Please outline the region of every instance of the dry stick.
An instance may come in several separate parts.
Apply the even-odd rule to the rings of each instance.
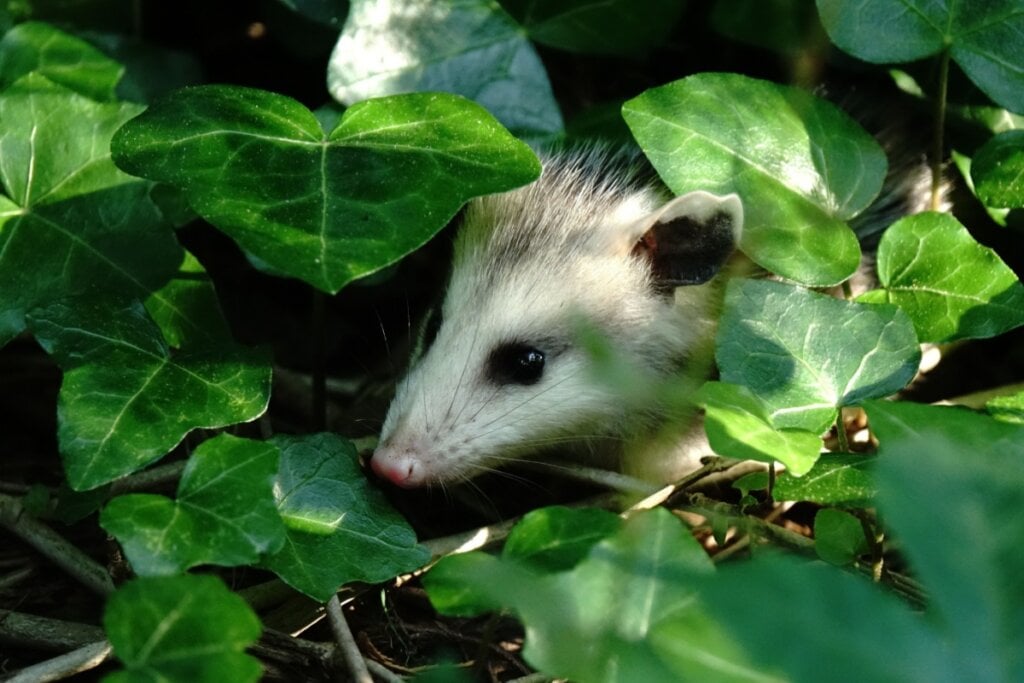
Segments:
[[[71,622],[0,609],[0,643],[11,646],[43,650],[64,652],[103,640],[105,636],[103,629],[95,625]]]
[[[42,683],[61,680],[97,667],[109,658],[112,649],[109,642],[105,640],[92,643],[75,650],[43,662],[21,669],[8,678],[1,679],[9,683]]]
[[[20,537],[88,588],[102,596],[109,595],[114,589],[113,581],[105,569],[72,544],[24,510],[20,499],[0,493],[0,525]]]
[[[334,594],[327,604],[327,611],[330,622],[338,647],[338,652],[348,669],[352,679],[357,683],[373,683],[362,654],[358,648],[343,614],[337,594]]]
[[[368,668],[376,678],[382,680],[386,683],[402,683],[405,679],[395,674],[389,669],[383,665],[371,659],[367,659],[365,662]]]
[[[188,461],[183,460],[153,467],[115,481],[111,486],[111,496],[116,495],[148,490],[163,485],[173,483],[180,479]]]

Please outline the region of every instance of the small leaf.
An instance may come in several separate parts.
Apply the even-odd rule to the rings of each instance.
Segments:
[[[115,498],[103,509],[100,525],[118,540],[136,573],[145,576],[178,573],[201,564],[232,566],[255,563],[261,553],[278,549],[284,541],[284,527],[274,503],[271,484],[277,472],[279,452],[273,445],[222,434],[201,444],[190,457],[179,484],[176,500],[153,494],[131,494]]]
[[[987,412],[996,418],[1007,422],[1011,422],[1024,425],[1024,390],[1014,395],[1002,396],[990,400],[986,405]]]
[[[39,22],[25,22],[14,27],[0,38],[0,90],[31,72],[36,72],[47,79],[94,100],[109,102],[115,101],[115,89],[124,72],[124,67],[106,56],[87,42],[66,33],[48,24]]]
[[[861,59],[876,63],[907,62],[934,55],[948,48],[952,57],[975,84],[997,103],[1019,113],[1024,112],[1024,43],[1019,39],[1024,31],[1024,8],[1018,0],[987,0],[983,2],[957,2],[945,0],[817,0],[821,20],[833,42],[843,50]]]
[[[979,149],[973,160],[971,174],[975,184],[978,197],[987,207],[1017,208],[1024,207],[1024,130],[1011,130],[995,136]]]
[[[450,0],[440,5],[430,0],[353,0],[345,26],[330,58],[328,69],[328,88],[334,98],[348,106],[369,98],[419,91],[440,91],[454,93],[476,101],[516,134],[529,138],[545,138],[562,131],[562,120],[543,65],[521,28],[492,0]]]
[[[89,489],[107,482],[161,458],[193,428],[214,428],[254,419],[266,409],[269,393],[269,368],[263,353],[241,347],[208,346],[171,352],[160,332],[140,304],[119,305],[68,300],[31,311],[28,320],[38,343],[57,360],[64,373],[58,405],[58,436],[68,481],[74,489]]]
[[[870,551],[863,527],[859,519],[846,512],[830,508],[818,510],[814,522],[815,550],[820,558],[831,564],[842,566],[855,562],[860,556]]]
[[[109,599],[104,616],[104,627],[116,655],[126,669],[107,675],[103,681],[121,683],[151,681],[210,683],[257,681],[262,673],[259,661],[243,652],[260,636],[260,622],[249,606],[236,594],[228,590],[220,580],[212,576],[183,575],[174,577],[135,579],[120,587]]]
[[[728,285],[725,309],[718,334],[716,356],[723,381],[748,387],[769,409],[768,418],[776,428],[796,428],[819,434],[835,421],[839,407],[854,405],[867,398],[889,396],[904,387],[915,376],[921,354],[909,318],[895,306],[857,304],[777,282],[735,279]]]
[[[699,189],[720,194],[738,193],[744,205],[744,223],[740,246],[756,263],[791,280],[814,285],[833,285],[845,280],[859,265],[860,251],[854,232],[844,223],[866,209],[880,191],[888,163],[880,146],[849,117],[833,105],[802,90],[733,74],[703,73],[650,90],[625,103],[622,113],[638,142],[666,184],[678,195]]]
[[[586,556],[592,546],[619,529],[622,519],[608,511],[592,508],[575,509],[557,506],[532,511],[524,516],[511,532],[503,549],[503,557],[521,561],[540,570],[555,571],[570,569]]]
[[[897,304],[909,315],[921,340],[935,342],[994,336],[1024,324],[1024,287],[994,251],[977,243],[960,223],[949,214],[925,213],[906,217],[893,224],[885,233],[879,246],[877,268],[883,289],[865,293],[857,300],[871,303],[884,302]]]
[[[863,507],[869,505],[876,493],[873,474],[875,458],[859,454],[829,453],[823,455],[809,472],[801,477],[795,477],[787,472],[780,473],[772,494],[777,501],[803,501],[821,504],[851,507]]]
[[[147,111],[121,128],[111,142],[115,161],[128,172],[181,187],[195,210],[276,272],[292,275],[328,292],[336,292],[350,282],[394,262],[423,243],[444,226],[461,205],[471,197],[510,189],[536,178],[540,165],[528,147],[513,138],[479,107],[454,95],[416,94],[363,102],[349,108],[336,129],[326,136],[312,113],[295,100],[268,92],[229,86],[201,86],[179,90],[153,104]]]
[[[263,564],[291,586],[317,600],[326,601],[342,584],[352,581],[379,582],[421,566],[429,560],[429,553],[416,542],[415,533],[378,490],[371,485],[356,463],[356,452],[351,443],[331,434],[318,434],[302,437],[277,436],[271,441],[281,449],[281,463],[274,489],[278,510],[286,526],[286,542],[280,550],[264,557]]]
[[[705,429],[714,453],[727,457],[771,463],[781,461],[794,476],[804,475],[818,458],[823,443],[817,433],[796,429],[777,429],[772,425],[766,405],[746,387],[719,382],[708,382],[697,393],[694,399],[706,408]]]
[[[677,0],[502,0],[502,5],[526,30],[531,39],[539,43],[574,52],[597,54],[628,55],[647,52],[664,41],[684,10],[684,3]]]

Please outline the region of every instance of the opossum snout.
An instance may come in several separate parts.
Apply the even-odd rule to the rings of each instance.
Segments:
[[[370,461],[371,468],[376,475],[398,486],[405,488],[414,488],[425,484],[426,472],[414,449],[409,447],[396,447],[392,445],[382,445],[374,453]]]

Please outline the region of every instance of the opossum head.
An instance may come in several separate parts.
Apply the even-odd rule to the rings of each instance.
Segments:
[[[615,389],[594,378],[591,354],[579,343],[581,324],[603,336],[626,361],[658,377],[673,372],[684,362],[688,351],[711,333],[709,281],[731,252],[742,221],[742,208],[737,196],[717,197],[701,191],[668,200],[658,187],[640,182],[621,158],[593,151],[545,159],[543,176],[526,188],[474,200],[467,208],[456,242],[452,273],[436,333],[398,388],[370,465],[378,475],[402,487],[462,481],[511,459],[527,457],[547,444],[620,432],[631,418]]]

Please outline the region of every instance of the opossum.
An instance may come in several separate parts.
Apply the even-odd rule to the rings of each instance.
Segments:
[[[530,458],[550,444],[567,442],[601,454],[601,460],[644,457],[657,430],[657,418],[624,400],[615,387],[594,377],[592,356],[581,342],[581,330],[589,329],[609,341],[616,352],[643,377],[654,382],[680,371],[698,352],[706,353],[714,333],[717,295],[715,276],[734,250],[744,220],[740,197],[695,192],[674,198],[628,154],[599,148],[542,155],[542,177],[524,188],[476,199],[467,206],[456,240],[452,271],[435,333],[428,332],[423,351],[399,385],[370,464],[375,474],[401,487],[456,483],[514,459]],[[668,463],[669,469],[693,469],[690,463]],[[687,448],[676,448],[685,460],[694,458]]]

